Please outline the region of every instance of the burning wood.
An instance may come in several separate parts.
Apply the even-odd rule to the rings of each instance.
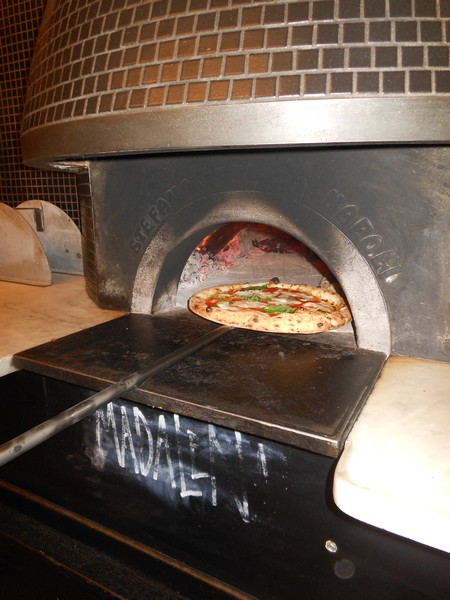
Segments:
[[[318,285],[322,277],[329,274],[328,267],[305,244],[288,234],[268,225],[241,222],[228,224],[214,231],[202,240],[188,259],[180,279],[180,290],[194,290],[217,284],[270,279],[275,274],[288,281]]]

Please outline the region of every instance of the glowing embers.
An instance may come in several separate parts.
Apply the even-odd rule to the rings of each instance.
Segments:
[[[324,277],[331,276],[328,267],[303,243],[286,233],[268,225],[243,222],[235,222],[220,227],[204,238],[189,257],[181,276],[177,300],[177,304],[185,306],[188,299],[197,290],[226,283],[239,283],[269,280],[273,277],[279,277],[281,281],[311,284],[318,286]]]

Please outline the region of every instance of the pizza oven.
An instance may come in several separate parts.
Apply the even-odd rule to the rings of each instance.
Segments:
[[[87,292],[99,307],[123,311],[124,317],[16,355],[16,366],[43,382],[42,401],[51,415],[186,346],[188,350],[178,362],[162,364],[159,372],[106,402],[75,426],[38,447],[5,468],[8,489],[51,507],[196,582],[236,597],[294,597],[302,585],[314,596],[349,581],[348,596],[358,598],[362,588],[392,595],[405,588],[440,597],[441,558],[338,515],[327,492],[334,464],[388,357],[397,356],[449,363],[449,119],[448,5],[442,2],[310,0],[300,1],[78,2],[48,4],[36,51],[24,115],[23,144],[26,163],[76,173],[81,210]],[[333,285],[347,299],[353,322],[338,330],[312,335],[281,335],[231,329],[216,336],[217,325],[188,312],[187,300],[195,291],[216,284],[266,281],[273,277],[300,283]],[[62,485],[56,493],[38,476],[23,475],[36,461],[46,461]],[[272,574],[258,582],[252,569],[237,569],[260,546],[264,551],[256,561],[259,571]],[[413,565],[436,566],[435,585],[423,587]],[[349,560],[336,568],[333,535],[341,536]],[[400,578],[390,571],[394,556],[404,557]],[[355,583],[353,568],[359,552],[363,577]],[[119,504],[131,502],[124,489],[133,497],[128,515],[120,515]],[[71,476],[58,455],[70,456]],[[369,555],[382,562],[382,578]],[[202,335],[209,341],[188,351]],[[300,556],[306,569],[294,568]]]
[[[447,357],[445,273],[449,264],[445,241],[447,217],[443,195],[447,173],[445,166],[448,153],[445,147],[393,147],[303,148],[196,152],[98,158],[77,166],[81,191],[84,226],[86,280],[90,296],[102,307],[129,313],[128,319],[165,323],[174,338],[215,326],[187,311],[188,298],[196,291],[213,285],[267,281],[272,278],[320,286],[324,281],[335,286],[346,299],[352,314],[352,323],[334,331],[297,337],[295,341],[268,334],[255,335],[236,330],[225,337],[199,371],[197,385],[188,385],[190,371],[171,376],[169,384],[145,394],[145,402],[185,414],[299,446],[329,456],[337,456],[387,356],[397,355],[445,361]],[[128,336],[120,319],[104,326],[105,336],[122,342],[107,355],[102,335],[92,341],[92,348],[77,364],[73,352],[83,341],[55,344],[48,356],[40,350],[16,360],[47,375],[63,369],[69,381],[89,386],[97,378],[98,362],[89,365],[91,352],[105,354],[101,367],[103,384],[127,373],[125,367],[113,367],[121,355],[128,356]],[[276,360],[268,352],[263,369],[272,369],[275,360],[280,363],[271,374],[272,380],[282,379],[276,391],[264,384],[246,399],[245,364],[235,402],[227,399],[230,374],[224,367],[226,385],[221,387],[222,346],[225,360],[235,341],[242,350],[274,343],[279,349]],[[306,404],[322,402],[325,409],[304,419],[290,400],[298,387],[313,390]],[[296,371],[295,342],[301,355],[310,356],[315,343],[323,345],[326,368],[317,356],[317,369],[306,368],[303,381]],[[336,414],[329,406],[334,403],[331,383],[347,391]],[[258,398],[268,394],[275,398],[266,412]],[[340,368],[342,358],[351,361],[347,380]],[[279,357],[293,352],[291,367]]]

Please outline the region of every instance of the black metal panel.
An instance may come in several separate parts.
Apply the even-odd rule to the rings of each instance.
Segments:
[[[37,503],[41,497],[51,510],[89,525],[91,530],[132,547],[144,556],[159,553],[162,569],[167,556],[195,577],[200,575],[213,586],[217,582],[264,600],[335,597],[351,600],[442,599],[448,597],[448,555],[356,522],[341,514],[333,504],[330,492],[334,463],[332,459],[277,443],[120,400],[2,468],[1,475],[7,487],[13,484],[26,495],[32,493]],[[39,420],[49,416],[88,395],[88,390],[46,378],[20,372],[0,380],[1,397],[15,402],[2,421],[2,441]]]
[[[385,361],[385,354],[360,349],[321,345],[313,342],[313,337],[262,333],[234,329],[222,338],[144,383],[138,390],[128,393],[126,397],[149,405],[294,445],[330,456],[337,456]],[[184,311],[170,315],[129,315],[16,355],[15,364],[33,371],[99,390],[145,365],[151,366],[154,361],[213,326],[207,321]]]

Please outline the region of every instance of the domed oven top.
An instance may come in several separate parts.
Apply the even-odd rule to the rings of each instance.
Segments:
[[[354,143],[447,143],[450,137],[448,102],[450,91],[450,3],[433,0],[304,0],[299,2],[276,0],[172,0],[156,1],[64,0],[48,4],[35,54],[24,115],[23,142],[25,161],[38,166],[50,166],[53,160],[169,150]]]

